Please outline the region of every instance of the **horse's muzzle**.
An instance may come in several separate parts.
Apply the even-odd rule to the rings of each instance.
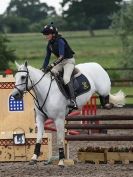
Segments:
[[[19,92],[14,93],[16,92],[12,93],[12,97],[16,100],[22,100],[23,96],[23,93]]]

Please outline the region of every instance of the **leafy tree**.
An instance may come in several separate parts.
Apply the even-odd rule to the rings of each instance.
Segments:
[[[45,19],[43,23],[45,24],[49,24],[50,22],[54,22],[54,23],[57,27],[59,31],[62,31],[66,29],[67,28],[67,24],[65,20],[64,18],[63,20],[63,17],[57,15],[53,17],[49,16]]]
[[[25,32],[29,31],[29,26],[30,22],[29,19],[15,16],[7,16],[9,17],[4,17],[4,28],[6,28],[6,32],[15,33]]]
[[[17,33],[18,32],[26,32],[36,30],[39,25],[40,21],[44,20],[49,16],[53,17],[57,15],[56,14],[54,7],[50,6],[49,6],[45,3],[41,3],[40,0],[11,0],[3,16],[1,17],[0,15],[0,20],[1,24],[0,31]]]
[[[117,34],[120,38],[122,43],[123,54],[123,57],[121,61],[120,62],[121,66],[126,67],[133,67],[133,0],[129,3],[124,3],[122,7],[119,12],[114,14],[112,18],[113,19],[112,24],[112,28],[114,29],[116,36]],[[132,74],[129,72],[127,72],[127,75],[130,77],[132,77]]]
[[[65,19],[66,19],[68,23],[70,28],[81,29],[87,29],[91,30],[94,28],[106,28],[109,26],[110,22],[110,20],[108,16],[112,14],[114,12],[120,9],[120,2],[121,4],[122,0],[82,0],[63,0],[63,1],[61,4],[63,8],[64,8],[67,4],[69,8],[67,10],[63,10],[63,15]]]
[[[65,20],[60,16],[56,15],[56,16],[51,17],[53,16],[48,16],[46,19],[42,20],[38,23],[34,23],[30,25],[30,31],[33,32],[38,32],[42,30],[40,29],[42,29],[44,25],[51,23],[49,22],[54,22],[54,23],[57,27],[59,30],[60,31],[61,30],[62,31],[66,29],[67,28],[67,24]]]
[[[9,16],[16,16],[25,18],[30,20],[31,23],[39,22],[41,20],[45,18],[49,15],[53,15],[56,14],[55,11],[54,7],[49,6],[45,3],[40,3],[40,0],[11,0],[11,1],[6,11],[6,15]]]
[[[9,68],[9,62],[15,62],[13,61],[17,58],[14,52],[14,50],[12,50],[8,49],[7,43],[9,42],[9,41],[6,36],[5,36],[1,34],[0,35],[0,70],[4,70],[8,68]]]
[[[3,19],[3,15],[0,15],[0,32],[3,32],[4,30],[3,26],[4,27],[3,25],[4,23]]]

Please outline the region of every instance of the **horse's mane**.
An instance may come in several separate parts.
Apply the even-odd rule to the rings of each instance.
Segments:
[[[28,70],[30,71],[34,71],[38,73],[40,75],[44,75],[44,72],[41,70],[30,65],[28,65]],[[45,77],[49,77],[50,75],[50,73],[46,73],[45,76]]]
[[[37,73],[37,77],[42,77],[43,75],[48,78],[50,78],[50,73],[49,72],[45,74],[43,71],[30,65],[28,65],[27,68],[30,74],[31,73],[35,73],[35,77]],[[18,66],[18,71],[25,70],[26,70],[26,66],[23,64],[22,64]]]
[[[42,71],[41,70],[30,65],[28,65],[28,70],[40,72],[38,73],[42,73]]]

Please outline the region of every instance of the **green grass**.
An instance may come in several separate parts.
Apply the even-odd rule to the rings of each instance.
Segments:
[[[121,47],[121,43],[119,38],[113,35],[111,30],[97,30],[99,31],[95,31],[95,37],[90,37],[88,31],[67,32],[63,32],[61,33],[67,40],[72,48],[75,52],[76,63],[92,62],[96,62],[100,64],[104,67],[121,67],[119,64],[122,57]],[[24,34],[7,34],[7,36],[10,40],[11,41],[9,45],[10,49],[15,49],[17,55],[20,59],[19,63],[21,63],[25,60],[28,60],[30,64],[31,65],[35,67],[40,68],[42,65],[44,58],[45,55],[47,42],[44,37],[41,33],[28,33]],[[125,93],[126,94],[132,94],[133,92],[132,87],[122,87],[122,89]],[[113,72],[113,74],[108,73],[111,77],[115,74],[115,77],[119,78],[119,74]],[[112,92],[116,92],[121,88],[114,87],[113,86],[112,91]],[[129,102],[133,102],[133,99],[128,99],[127,101]],[[15,65],[11,64],[11,68],[15,68]],[[52,59],[56,59],[53,56]]]
[[[61,33],[68,41],[72,48],[75,52],[76,63],[91,62],[96,62],[100,63],[103,67],[117,67],[119,60],[121,57],[121,44],[119,38],[113,36],[112,32],[109,30],[100,30],[95,32],[97,36],[93,37],[90,37],[88,31],[76,32],[67,32]],[[16,50],[17,55],[21,60],[28,59],[28,60],[32,66],[38,67],[42,66],[43,61],[45,54],[47,42],[41,33],[28,33],[24,34],[7,34],[7,35],[11,42],[10,41],[9,47]]]
[[[133,93],[133,88],[131,87],[112,87],[111,92],[111,94],[113,94],[119,91],[120,90],[122,90],[125,94],[126,95],[132,95]],[[133,105],[133,98],[126,98],[126,103],[132,103]]]

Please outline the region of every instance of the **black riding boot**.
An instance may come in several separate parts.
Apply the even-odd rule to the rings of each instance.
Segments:
[[[66,85],[67,89],[69,93],[70,99],[70,104],[67,106],[74,109],[78,109],[76,102],[76,100],[74,92],[73,83],[72,85],[71,81],[67,84]]]

